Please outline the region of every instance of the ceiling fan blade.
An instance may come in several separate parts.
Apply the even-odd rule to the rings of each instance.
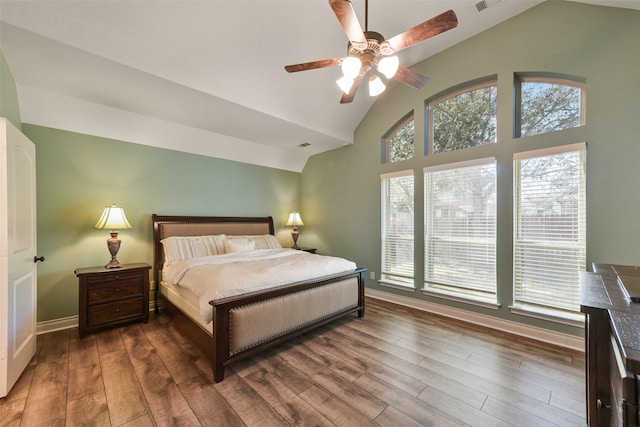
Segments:
[[[416,72],[409,68],[401,66],[400,65],[396,73],[393,77],[394,79],[413,87],[417,89],[421,89],[423,87],[429,82],[429,78]]]
[[[367,46],[367,40],[353,8],[350,0],[329,0],[330,5],[353,47],[359,50],[364,50]]]
[[[327,59],[298,64],[285,66],[285,70],[290,73],[321,68],[329,67],[338,65],[341,58],[335,58],[331,59]]]
[[[364,76],[363,73],[355,78],[354,82],[348,94],[343,94],[341,98],[340,103],[343,104],[352,102]]]
[[[400,51],[458,26],[457,18],[453,10],[449,10],[431,19],[387,40],[391,48],[395,52]]]

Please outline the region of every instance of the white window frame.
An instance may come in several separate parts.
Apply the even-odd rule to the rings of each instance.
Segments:
[[[558,321],[574,326],[582,326],[584,318],[579,312],[579,272],[586,270],[586,143],[571,144],[524,152],[514,153],[514,160],[514,211],[513,250],[514,254],[513,267],[513,303],[510,307],[512,312],[520,314],[549,320]],[[579,209],[576,230],[578,236],[577,241],[539,240],[528,240],[520,239],[522,223],[519,210],[520,206],[520,161],[533,158],[561,154],[579,151],[580,156]],[[555,267],[551,264],[540,263],[538,268],[543,268],[545,274],[548,278],[544,282],[549,283],[559,282],[562,286],[570,286],[563,295],[567,292],[573,294],[574,310],[551,305],[552,303],[545,304],[542,297],[537,299],[523,296],[521,279],[524,269],[519,253],[520,248],[528,248],[555,249],[560,251],[573,250],[579,254],[574,261],[574,267],[569,271],[570,283],[562,282],[563,270],[566,270],[568,260],[563,261],[562,267]],[[560,301],[560,296],[556,296],[556,301]],[[548,300],[554,300],[552,295]],[[532,268],[531,264],[525,268]],[[549,290],[545,288],[542,292]]]
[[[389,249],[394,239],[400,238],[390,234],[391,222],[389,201],[387,195],[387,186],[392,180],[402,178],[411,178],[413,181],[413,193],[411,197],[411,206],[415,209],[415,178],[413,170],[405,170],[381,175],[381,271],[379,282],[380,284],[408,290],[415,290],[415,238],[414,234],[415,228],[415,215],[411,215],[410,224],[411,232],[400,237],[410,243],[411,249],[410,253],[411,259],[411,266],[410,271],[404,272],[398,270],[392,271],[395,268],[390,266],[397,262]]]
[[[425,257],[424,262],[424,282],[423,293],[471,303],[495,309],[499,307],[497,300],[497,257],[496,253],[497,239],[497,226],[496,222],[497,208],[496,200],[494,200],[493,211],[491,222],[487,224],[487,231],[494,234],[492,238],[482,237],[457,237],[445,238],[458,249],[473,251],[472,247],[478,245],[486,247],[493,247],[492,253],[482,259],[470,257],[466,260],[480,265],[486,260],[490,278],[483,274],[479,275],[468,271],[456,277],[452,276],[448,277],[432,274],[432,266],[436,264],[434,257],[438,255],[431,251],[432,242],[442,241],[442,237],[435,238],[433,228],[435,223],[434,216],[438,214],[430,206],[433,193],[429,179],[432,173],[448,170],[458,170],[478,166],[493,165],[495,174],[494,179],[494,189],[497,184],[497,162],[495,157],[492,157],[445,164],[424,168],[424,232]],[[483,282],[483,286],[475,288],[473,284]]]

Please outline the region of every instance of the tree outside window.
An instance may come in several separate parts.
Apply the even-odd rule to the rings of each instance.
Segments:
[[[392,129],[387,136],[383,140],[386,147],[385,152],[385,162],[392,163],[404,160],[408,160],[414,158],[414,145],[415,135],[413,114],[410,114],[401,121],[399,125]]]
[[[435,154],[445,152],[463,149],[497,142],[497,104],[496,100],[497,90],[495,81],[459,91],[429,103],[430,121],[431,125],[430,134],[431,152]]]
[[[518,129],[519,133],[515,136],[530,136],[577,127],[585,124],[584,104],[585,94],[585,84],[576,81],[546,78],[530,78],[520,78],[517,88],[517,95],[520,99],[519,107],[520,111]]]

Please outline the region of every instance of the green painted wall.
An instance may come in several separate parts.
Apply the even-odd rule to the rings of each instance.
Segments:
[[[122,263],[151,262],[153,255],[151,214],[180,215],[247,216],[273,216],[277,235],[283,244],[291,244],[290,231],[284,227],[289,212],[298,209],[299,182],[300,174],[291,172],[145,146],[26,124],[22,130],[36,145],[37,167],[37,199],[38,253],[47,259],[38,266],[38,322],[76,315],[78,311],[78,286],[74,272],[75,268],[104,265],[110,258],[106,244],[110,232],[93,228],[105,206],[115,203],[123,207],[133,228],[119,232],[122,243],[118,258]]]
[[[555,1],[547,2],[449,49],[417,65],[415,70],[431,77],[430,83],[419,91],[394,83],[375,103],[356,130],[353,145],[317,155],[311,158],[303,171],[301,185],[301,208],[306,222],[313,224],[312,231],[303,230],[302,238],[306,246],[317,246],[319,250],[353,259],[379,276],[380,266],[380,174],[391,171],[413,169],[416,175],[416,242],[422,241],[424,204],[422,169],[428,165],[465,159],[468,154],[456,152],[424,157],[424,125],[424,100],[450,88],[485,76],[498,75],[498,144],[474,148],[476,157],[497,156],[499,173],[509,184],[499,187],[498,235],[498,272],[500,309],[496,311],[425,296],[419,290],[410,293],[382,287],[372,280],[367,281],[368,287],[448,305],[506,319],[578,335],[584,332],[580,329],[511,314],[507,306],[511,303],[512,187],[512,153],[562,143],[587,142],[587,222],[588,266],[594,261],[640,265],[640,109],[640,11]],[[560,72],[586,78],[587,86],[586,126],[576,129],[519,139],[512,138],[513,120],[513,72]],[[384,166],[380,160],[380,141],[383,134],[411,110],[415,110],[416,128],[416,157],[412,160]],[[424,251],[421,244],[416,243],[416,288],[422,289]],[[358,96],[368,96],[362,89]]]
[[[18,99],[16,85],[13,76],[1,49],[0,52],[0,117],[5,117],[15,126],[19,129],[21,128],[21,122]]]

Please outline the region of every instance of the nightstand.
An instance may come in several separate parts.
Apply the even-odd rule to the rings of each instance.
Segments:
[[[75,273],[79,280],[79,333],[82,338],[90,333],[132,322],[141,321],[148,322],[149,316],[149,271],[152,267],[144,262],[135,264],[126,264],[117,269],[106,269],[102,267],[80,268],[76,269]]]

